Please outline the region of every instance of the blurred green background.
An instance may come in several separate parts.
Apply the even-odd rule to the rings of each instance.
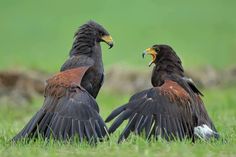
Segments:
[[[1,0],[0,5],[0,17],[1,21],[0,28],[1,33],[0,38],[0,56],[0,68],[19,66],[34,68],[50,71],[56,71],[65,60],[71,47],[73,39],[73,35],[79,26],[91,19],[100,23],[109,30],[115,41],[115,46],[109,53],[106,46],[103,50],[105,66],[107,66],[115,63],[120,64],[126,64],[132,66],[143,66],[147,64],[141,60],[140,54],[145,48],[157,43],[161,43],[170,44],[182,58],[183,62],[186,67],[193,67],[211,64],[218,68],[229,66],[235,63],[236,37],[236,2],[233,0],[221,1],[223,0],[201,0],[195,1],[183,0],[179,1],[149,0],[138,1],[134,0],[125,1],[103,0],[80,0],[60,1],[52,0],[30,1],[28,0],[16,1]]]
[[[177,1],[155,0],[72,0],[65,1],[53,0],[0,0],[0,70],[17,68],[42,70],[51,73],[57,72],[67,58],[73,41],[73,36],[78,27],[91,19],[103,25],[111,34],[115,43],[114,47],[109,51],[107,45],[103,44],[103,59],[106,71],[113,65],[137,69],[141,71],[152,71],[147,66],[149,59],[143,60],[140,55],[144,49],[158,43],[170,44],[182,59],[185,69],[204,67],[210,65],[217,69],[223,70],[235,66],[236,51],[236,0],[201,0],[195,1],[183,0]],[[219,88],[213,88],[204,90],[206,107],[221,135],[228,142],[219,141],[215,143],[198,143],[194,145],[188,142],[158,143],[149,144],[140,139],[127,142],[123,145],[116,145],[117,137],[122,128],[112,137],[110,142],[105,142],[95,148],[84,145],[79,145],[67,143],[45,143],[45,141],[39,141],[35,143],[12,145],[9,141],[25,124],[41,106],[44,101],[42,96],[33,101],[31,105],[17,106],[10,106],[6,104],[0,104],[0,156],[60,156],[117,156],[117,153],[121,156],[183,156],[189,157],[196,156],[236,156],[236,105],[235,86]],[[126,102],[131,94],[110,93],[102,90],[98,98],[98,102],[101,107],[101,115],[105,118],[115,107]]]

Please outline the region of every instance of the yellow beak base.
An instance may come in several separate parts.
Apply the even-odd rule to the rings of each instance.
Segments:
[[[152,48],[148,48],[144,51],[143,56],[144,58],[144,55],[148,55],[147,54],[152,56],[152,60],[149,64],[150,67],[152,65],[152,62],[153,64],[156,59],[156,55],[157,55],[156,51]]]
[[[110,47],[111,49],[113,46],[113,40],[111,36],[109,35],[105,35],[101,37],[102,40],[107,43]]]

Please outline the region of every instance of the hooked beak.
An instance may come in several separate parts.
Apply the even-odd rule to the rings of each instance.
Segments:
[[[111,36],[109,35],[105,35],[101,37],[102,41],[103,41],[109,45],[109,49],[111,49],[113,46],[113,40]]]
[[[147,56],[147,54],[152,56],[152,60],[153,61],[149,62],[149,67],[155,62],[157,53],[156,52],[153,48],[147,48],[142,54],[143,59],[146,54]]]

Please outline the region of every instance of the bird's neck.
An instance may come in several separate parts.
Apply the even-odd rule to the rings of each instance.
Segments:
[[[81,63],[82,62],[80,58],[83,56],[83,58],[85,57],[93,60],[94,63],[92,67],[93,71],[98,73],[102,73],[104,72],[102,56],[102,52],[101,47],[99,42],[95,42],[91,48],[89,48],[89,53],[78,53],[77,55],[77,53],[70,56],[71,57],[75,56],[76,57],[77,57],[79,62]],[[82,66],[83,64],[78,64],[78,66]],[[74,66],[73,64],[70,65],[73,65],[72,68],[74,68]],[[84,63],[86,66],[86,62]]]
[[[93,46],[92,49],[93,52],[90,57],[94,60],[95,63],[94,64],[93,68],[97,70],[98,70],[99,73],[103,73],[104,69],[103,67],[102,52],[101,47],[99,42],[97,42],[94,44],[94,48]]]
[[[179,58],[173,59],[167,58],[163,58],[158,61],[153,69],[151,81],[153,86],[155,87],[160,86],[164,83],[165,80],[173,80],[179,77],[183,77],[184,75],[184,71],[180,61]]]

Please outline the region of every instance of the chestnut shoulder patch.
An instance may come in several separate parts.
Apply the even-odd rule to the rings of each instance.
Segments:
[[[88,69],[90,67],[81,67],[77,68],[71,69],[55,74],[54,76],[47,80],[47,85],[45,89],[45,95],[53,95],[59,97],[63,96],[65,94],[66,88],[67,88],[71,87],[75,85],[76,86],[80,86],[81,81],[85,73]]]
[[[160,91],[161,94],[167,96],[170,100],[172,102],[178,102],[183,103],[181,104],[188,103],[190,100],[190,96],[185,89],[181,87],[178,83],[175,82],[170,80],[166,80],[163,85],[159,87]]]

